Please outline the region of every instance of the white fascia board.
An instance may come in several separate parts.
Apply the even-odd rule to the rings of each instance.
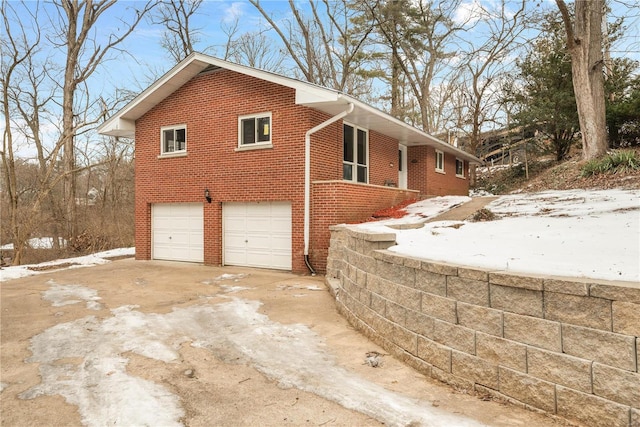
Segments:
[[[135,136],[135,121],[123,119],[119,117],[114,117],[113,120],[109,120],[98,127],[98,133],[104,135],[119,137],[134,138]]]
[[[300,87],[296,88],[295,97],[295,103],[299,105],[312,106],[317,103],[328,102],[336,102],[340,97],[340,93],[320,88],[310,87]]]
[[[135,133],[135,120],[141,116],[160,102],[209,65],[209,63],[198,58],[200,55],[194,53],[175,66],[137,96],[120,110],[97,128],[98,133],[113,136],[123,136],[112,133],[115,130],[121,129],[121,126],[127,126],[117,122],[123,121],[134,123],[133,128],[133,133]]]

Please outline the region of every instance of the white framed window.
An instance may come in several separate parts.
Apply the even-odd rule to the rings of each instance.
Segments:
[[[186,153],[186,124],[178,125],[163,127],[161,129],[161,155]]]
[[[435,150],[435,168],[436,172],[439,172],[444,173],[444,152],[443,152],[439,150]]]
[[[239,116],[238,121],[238,135],[239,139],[238,144],[238,148],[265,148],[272,145],[271,134],[271,112],[256,114]]]
[[[368,183],[368,134],[367,130],[344,123],[343,128],[343,179],[349,181],[364,183]]]
[[[464,161],[464,160],[457,158],[456,159],[456,177],[463,178],[465,178]]]

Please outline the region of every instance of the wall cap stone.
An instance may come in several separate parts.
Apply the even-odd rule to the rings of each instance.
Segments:
[[[603,282],[605,283],[591,284],[589,290],[590,296],[613,300],[616,300],[640,304],[640,283],[636,282]]]
[[[544,289],[543,284],[543,279],[541,276],[531,275],[524,275],[513,272],[494,272],[489,273],[489,282],[493,284],[538,291],[542,291]]]
[[[371,231],[361,230],[357,230],[352,227],[346,226],[347,231],[349,236],[371,242],[375,242],[390,241],[395,242],[396,238],[396,233],[383,233]]]

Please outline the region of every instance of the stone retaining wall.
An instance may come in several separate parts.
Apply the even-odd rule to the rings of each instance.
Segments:
[[[489,271],[439,263],[401,256],[385,250],[395,244],[395,235],[360,232],[344,226],[334,226],[332,230],[326,277],[341,312],[353,325],[388,351],[424,374],[455,386],[479,391],[590,426],[609,426],[640,427],[640,284],[635,283],[523,276],[504,272]]]

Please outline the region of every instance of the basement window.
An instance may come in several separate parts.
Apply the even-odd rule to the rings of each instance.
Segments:
[[[178,126],[162,127],[161,130],[161,155],[172,154],[179,154],[186,153],[186,125],[176,125]]]
[[[238,122],[238,131],[239,139],[238,146],[240,149],[245,148],[267,148],[272,146],[271,133],[271,112],[251,115],[240,116]]]

